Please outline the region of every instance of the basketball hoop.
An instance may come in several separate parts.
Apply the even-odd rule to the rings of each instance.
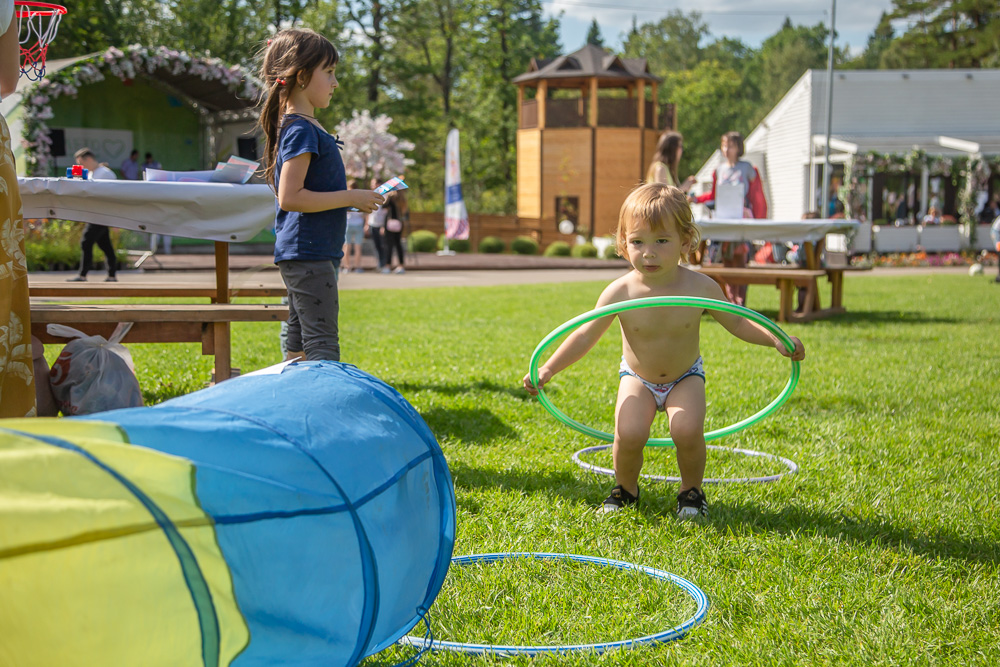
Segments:
[[[20,46],[21,63],[20,72],[34,82],[44,77],[47,48],[56,35],[62,16],[67,13],[67,9],[60,5],[28,0],[15,0],[15,14],[18,20],[18,38]]]

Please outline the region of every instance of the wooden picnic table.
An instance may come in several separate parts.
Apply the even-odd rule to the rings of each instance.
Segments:
[[[821,267],[819,243],[829,233],[851,233],[862,224],[856,220],[832,219],[784,220],[727,220],[713,219],[697,221],[702,233],[702,243],[692,257],[693,267],[714,278],[720,285],[773,284],[781,293],[778,322],[807,321],[845,312],[843,305],[843,274],[848,267]],[[707,240],[715,242],[746,242],[750,241],[799,242],[804,266],[794,267],[766,264],[751,264],[746,267],[726,267],[714,265],[703,265]],[[818,282],[825,275],[831,286],[831,303],[827,308],[822,306]],[[793,295],[799,286],[806,289],[801,311],[792,307]]]
[[[111,298],[130,296],[207,296],[213,303],[204,306],[137,304],[95,306],[88,304],[31,304],[32,332],[44,342],[56,342],[44,330],[48,323],[66,324],[90,334],[108,335],[118,321],[137,322],[122,342],[202,342],[202,354],[214,354],[216,381],[228,379],[232,374],[230,324],[236,321],[279,321],[287,318],[287,307],[275,304],[232,304],[233,296],[280,296],[277,291],[261,287],[257,295],[243,289],[233,290],[229,284],[229,242],[248,240],[273,223],[275,199],[268,186],[215,183],[193,183],[45,178],[18,178],[24,218],[55,218],[113,226],[138,231],[211,240],[215,241],[215,287],[133,287],[117,283],[65,283],[58,285],[29,284],[30,296]]]

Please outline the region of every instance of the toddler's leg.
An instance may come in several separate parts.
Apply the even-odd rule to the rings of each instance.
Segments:
[[[643,462],[643,449],[649,437],[650,428],[656,413],[656,402],[649,390],[636,378],[630,375],[621,377],[615,414],[615,436],[613,446],[613,456],[616,481],[626,491],[634,496],[638,496],[638,481]]]
[[[704,436],[704,424],[706,412],[705,383],[699,376],[689,376],[678,383],[670,392],[665,407],[669,422],[670,434],[675,443],[678,465],[681,476],[680,493],[692,488],[701,489],[704,476],[706,457],[706,446]]]

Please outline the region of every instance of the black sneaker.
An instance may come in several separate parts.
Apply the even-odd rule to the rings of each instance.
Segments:
[[[612,490],[610,494],[604,501],[599,512],[606,513],[615,512],[627,507],[633,507],[637,505],[639,500],[639,492],[634,496],[623,488],[621,485],[617,485]]]
[[[679,519],[708,518],[708,508],[707,499],[704,493],[698,488],[691,488],[677,495],[677,505],[676,514]]]

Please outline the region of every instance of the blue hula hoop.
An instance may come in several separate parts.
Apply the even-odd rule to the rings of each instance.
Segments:
[[[430,650],[445,650],[477,655],[516,656],[533,656],[543,654],[560,654],[586,651],[594,653],[602,653],[609,650],[667,643],[680,639],[706,618],[709,606],[708,598],[702,590],[692,582],[666,571],[616,560],[570,554],[525,552],[478,554],[461,556],[452,558],[452,564],[465,564],[477,562],[492,563],[514,558],[531,558],[539,560],[567,560],[640,572],[656,579],[668,581],[677,585],[694,600],[697,606],[695,613],[688,619],[679,625],[664,631],[638,638],[591,644],[544,646],[494,645],[433,640],[405,635],[398,643],[420,648],[429,646]]]

